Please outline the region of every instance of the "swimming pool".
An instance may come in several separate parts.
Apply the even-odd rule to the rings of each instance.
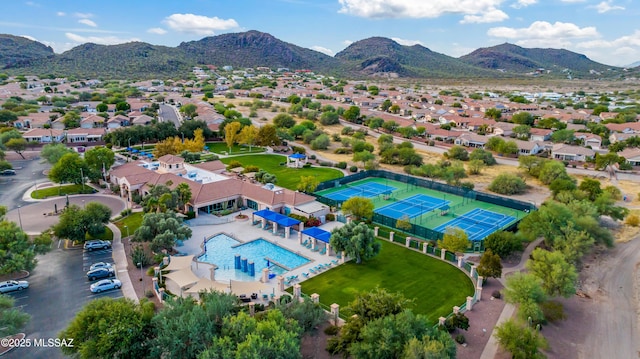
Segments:
[[[272,274],[279,275],[309,262],[310,260],[261,238],[244,243],[236,240],[224,234],[219,234],[206,240],[205,249],[205,253],[198,257],[198,261],[214,264],[218,266],[215,273],[215,278],[225,280],[234,280],[251,281],[261,279],[263,268],[269,268]],[[255,265],[255,278],[239,269],[235,269],[235,255],[239,254],[243,258],[247,258],[248,262],[253,261]]]

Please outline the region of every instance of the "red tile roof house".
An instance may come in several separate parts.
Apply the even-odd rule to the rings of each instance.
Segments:
[[[618,153],[618,155],[626,159],[627,162],[633,166],[640,166],[640,148],[626,148],[626,149]]]
[[[573,134],[576,139],[582,140],[583,144],[583,146],[592,148],[593,149],[598,150],[600,149],[602,144],[602,140],[600,136],[595,134],[589,133],[577,132]]]
[[[22,135],[24,139],[28,142],[33,142],[42,144],[45,143],[59,143],[63,141],[65,137],[65,133],[64,130],[52,129],[35,128],[26,132]]]
[[[552,158],[560,160],[569,161],[576,161],[585,162],[588,158],[592,158],[596,155],[594,150],[583,147],[577,146],[572,146],[564,144],[555,144],[552,148]]]
[[[606,129],[607,128],[612,132],[618,132],[628,134],[634,133],[635,134],[640,134],[640,122],[630,122],[628,123],[623,123],[619,124],[615,123],[611,123],[605,124]]]
[[[551,137],[552,132],[553,134],[553,130],[549,129],[532,128],[530,131],[530,140],[533,141],[539,141],[541,142],[548,141]]]
[[[479,148],[484,148],[488,140],[487,136],[480,135],[473,133],[462,132],[459,136],[454,142],[457,145],[461,145],[466,147]]]
[[[224,209],[246,207],[256,210],[267,209],[282,213],[294,213],[299,215],[320,217],[329,213],[329,207],[316,201],[314,197],[303,193],[274,186],[262,185],[224,175],[225,166],[220,161],[216,161],[193,165],[185,164],[183,158],[173,155],[165,155],[158,159],[159,165],[156,171],[142,167],[145,163],[141,161],[128,163],[110,170],[110,183],[120,186],[120,195],[131,202],[133,193],[145,196],[153,185],[171,183],[170,188],[174,188],[181,183],[186,183],[191,189],[192,197],[187,206],[187,210],[196,212],[196,216],[205,213],[214,213]]]

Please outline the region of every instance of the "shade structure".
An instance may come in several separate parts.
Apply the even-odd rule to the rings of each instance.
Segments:
[[[302,234],[309,236],[323,242],[328,243],[329,243],[331,235],[331,233],[325,230],[321,229],[317,227],[310,227],[302,231]]]
[[[264,218],[269,221],[274,222],[281,226],[286,227],[291,227],[302,222],[298,220],[269,210],[265,209],[264,210],[260,210],[253,213],[255,215]]]
[[[168,266],[161,269],[164,271],[168,270],[169,271],[176,271],[181,270],[187,268],[191,269],[191,264],[193,261],[194,256],[192,255],[188,255],[190,256],[170,256],[170,262]]]
[[[249,295],[252,293],[257,293],[261,291],[265,291],[271,287],[261,282],[255,281],[237,281],[231,280],[230,283],[231,292],[238,295],[243,294]]]
[[[187,290],[186,293],[191,294],[196,294],[205,291],[213,290],[221,292],[225,292],[228,288],[228,284],[216,281],[212,281],[206,278],[200,278],[197,283]]]
[[[185,269],[178,270],[165,275],[164,277],[176,283],[181,289],[190,285],[197,283],[200,279],[192,272],[191,268],[183,268]]]

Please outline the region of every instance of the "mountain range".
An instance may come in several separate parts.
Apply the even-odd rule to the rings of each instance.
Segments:
[[[584,55],[561,49],[524,48],[508,43],[486,48],[481,48],[461,57],[456,58],[433,51],[421,45],[405,46],[385,37],[373,37],[355,42],[333,57],[319,52],[282,41],[269,34],[256,31],[224,34],[182,43],[176,47],[159,46],[141,42],[112,45],[83,44],[61,54],[55,54],[51,48],[39,42],[11,35],[0,35],[0,68],[10,74],[70,76],[82,78],[119,78],[140,79],[177,77],[185,76],[194,65],[209,64],[219,66],[231,65],[237,68],[264,66],[272,68],[306,69],[323,74],[356,78],[365,78],[373,76],[419,78],[523,78],[534,75],[555,78],[621,78],[640,72],[640,68],[626,69],[600,64],[589,59]]]

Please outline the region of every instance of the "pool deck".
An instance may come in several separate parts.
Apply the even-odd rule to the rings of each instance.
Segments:
[[[261,237],[266,240],[307,258],[311,261],[284,274],[285,279],[290,276],[299,276],[294,280],[288,285],[285,283],[285,288],[290,287],[307,279],[301,273],[308,273],[309,278],[315,275],[308,270],[320,264],[327,264],[336,259],[339,262],[331,267],[341,264],[341,260],[336,257],[334,252],[331,256],[314,251],[299,244],[297,232],[287,239],[275,234],[270,230],[264,230],[257,226],[252,226],[251,210],[246,210],[242,212],[250,217],[245,221],[233,221],[221,224],[197,226],[190,227],[192,231],[192,237],[176,249],[184,254],[197,256],[191,269],[199,278],[210,278],[210,264],[196,261],[198,255],[203,253],[204,238],[209,238],[220,233],[224,233],[242,242],[247,242]],[[279,297],[282,293],[277,286],[277,276],[264,283],[269,289],[255,292],[260,294],[258,302],[262,301],[262,294],[274,294]],[[319,227],[329,231],[344,224],[336,221],[331,221]],[[256,282],[261,278],[261,273],[256,273]],[[308,237],[303,235],[303,241]],[[322,271],[331,270],[329,268]],[[248,295],[252,293],[242,293]],[[309,295],[313,293],[304,293]]]

